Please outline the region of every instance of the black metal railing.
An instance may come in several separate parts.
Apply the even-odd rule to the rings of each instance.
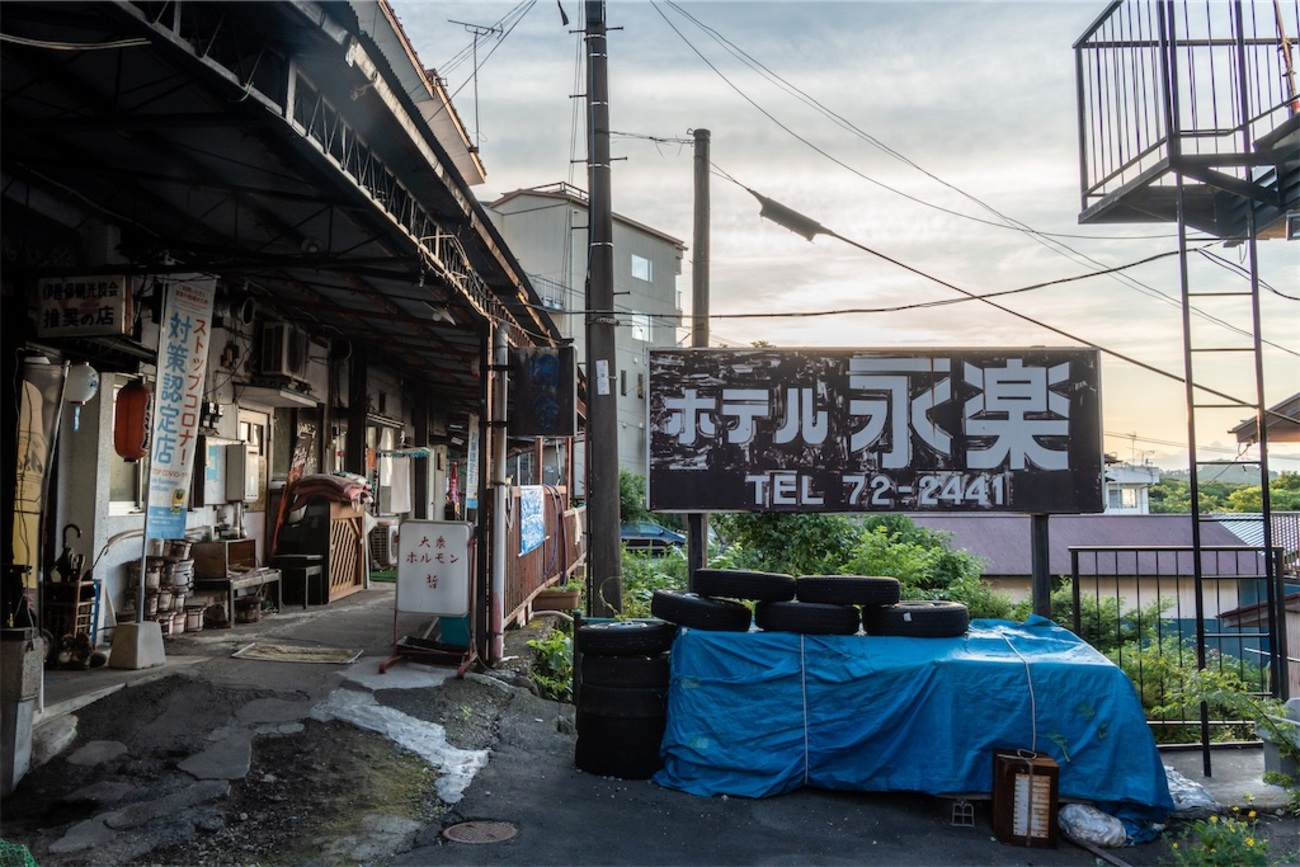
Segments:
[[[1296,89],[1295,41],[1300,20],[1300,2],[1277,0],[1193,4],[1166,0],[1116,0],[1075,43],[1083,209],[1129,185],[1148,182],[1161,173],[1169,161],[1188,156],[1204,157],[1209,165],[1232,166],[1249,173],[1251,146],[1300,110]]]
[[[1280,575],[1281,550],[1247,546],[1201,546],[1198,583],[1194,549],[1185,546],[1111,547],[1071,547],[1072,629],[1122,668],[1132,678],[1158,742],[1208,745],[1212,740],[1254,738],[1254,721],[1229,714],[1212,705],[1182,702],[1177,688],[1190,670],[1207,669],[1255,696],[1285,696],[1289,674],[1281,593],[1269,579],[1268,556],[1275,558],[1272,575]]]

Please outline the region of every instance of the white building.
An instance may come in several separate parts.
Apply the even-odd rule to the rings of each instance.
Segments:
[[[677,285],[685,246],[680,240],[614,213],[613,218],[613,291],[618,319],[616,388],[618,393],[619,465],[638,474],[647,473],[647,351],[649,347],[676,346],[683,302]],[[585,365],[585,328],[588,204],[586,193],[562,182],[508,193],[488,205],[488,212],[564,336],[573,340],[579,365]]]
[[[1114,462],[1111,456],[1107,454],[1104,479],[1105,514],[1149,514],[1149,488],[1161,481],[1161,469],[1149,464],[1137,465],[1126,462]]]

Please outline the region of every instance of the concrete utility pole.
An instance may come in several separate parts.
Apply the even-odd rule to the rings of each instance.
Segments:
[[[612,385],[616,372],[616,321],[613,309],[613,228],[610,179],[608,80],[605,4],[602,0],[587,0],[586,8],[589,216],[589,261],[586,299],[587,359],[587,424],[586,429],[588,549],[588,611],[592,616],[608,617],[622,612],[618,450],[617,399]]]
[[[694,134],[694,224],[692,270],[692,316],[691,347],[706,348],[709,344],[710,333],[709,326],[710,198],[709,173],[711,132],[706,129],[695,129]],[[707,515],[703,513],[690,513],[687,517],[688,589],[694,589],[696,571],[707,566]]]

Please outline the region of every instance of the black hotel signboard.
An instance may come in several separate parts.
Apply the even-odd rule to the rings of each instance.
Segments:
[[[1099,352],[1091,349],[883,349],[749,349],[651,349],[650,356],[648,504],[652,510],[784,512],[998,511],[1047,514],[1103,511]]]

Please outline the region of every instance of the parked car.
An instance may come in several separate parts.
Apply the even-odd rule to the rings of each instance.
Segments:
[[[641,521],[623,522],[620,527],[620,536],[625,547],[629,550],[649,551],[651,553],[662,553],[670,547],[679,547],[685,544],[687,538],[682,534],[653,522]]]

